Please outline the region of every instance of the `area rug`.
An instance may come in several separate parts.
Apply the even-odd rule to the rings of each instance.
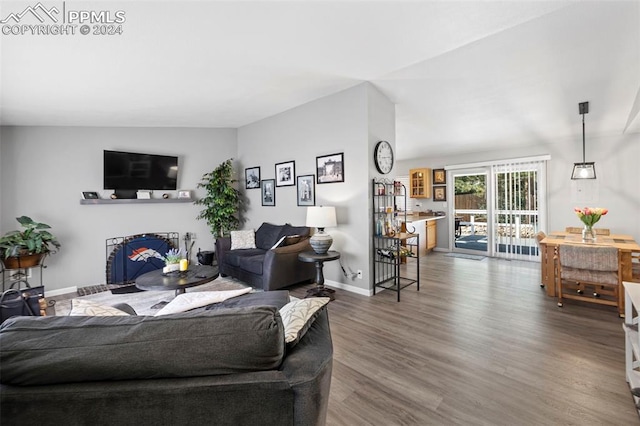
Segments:
[[[175,292],[172,290],[168,291],[147,291],[123,294],[113,294],[109,291],[78,297],[98,303],[111,306],[121,303],[127,303],[135,310],[138,315],[153,315],[157,312],[175,297]],[[187,292],[211,291],[234,290],[248,287],[245,283],[229,278],[224,278],[220,277],[213,281],[199,286],[188,288]],[[68,315],[71,309],[71,299],[65,300],[57,300],[55,304],[55,315],[60,316],[64,316]]]
[[[486,256],[474,255],[459,253],[448,253],[444,256],[450,257],[467,259],[479,261],[486,259]]]

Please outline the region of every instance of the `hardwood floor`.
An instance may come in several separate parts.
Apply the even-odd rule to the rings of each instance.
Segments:
[[[339,290],[329,309],[334,349],[333,373],[327,425],[626,425],[640,423],[624,374],[624,334],[615,308],[569,302],[562,308],[540,288],[539,263],[486,259],[482,261],[448,257],[441,253],[432,253],[420,261],[421,290],[417,292],[414,285],[402,291],[400,303],[396,302],[396,294],[387,290],[370,298]],[[294,296],[303,297],[308,285],[291,290]]]

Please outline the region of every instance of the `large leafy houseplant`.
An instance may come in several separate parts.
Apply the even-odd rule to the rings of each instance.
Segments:
[[[239,190],[235,187],[237,180],[233,178],[233,174],[232,159],[228,159],[211,172],[204,174],[200,182],[197,187],[206,189],[206,196],[195,201],[195,204],[206,207],[198,214],[197,219],[205,219],[214,237],[228,236],[230,231],[237,229],[242,221],[241,215],[242,199]]]
[[[11,231],[7,232],[4,236],[0,237],[0,254],[4,260],[6,266],[8,267],[13,258],[19,258],[29,256],[38,255],[42,256],[53,251],[53,247],[58,248],[61,246],[56,237],[47,230],[51,228],[48,224],[36,222],[27,216],[22,216],[15,219],[21,224],[24,229]]]

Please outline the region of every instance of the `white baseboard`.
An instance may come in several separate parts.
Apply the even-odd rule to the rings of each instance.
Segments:
[[[77,291],[77,286],[72,286],[74,287],[69,287],[60,289],[50,290],[46,290],[46,286],[45,288],[45,293],[46,297],[63,295],[65,294],[72,293],[76,293]]]
[[[341,289],[358,294],[366,296],[372,296],[372,290],[356,287],[342,283],[330,280],[325,280],[324,285],[328,287]]]

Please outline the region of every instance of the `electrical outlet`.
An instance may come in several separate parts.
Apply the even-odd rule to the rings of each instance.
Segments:
[[[358,270],[357,273],[357,278],[359,279],[363,279],[363,274],[362,270]]]

